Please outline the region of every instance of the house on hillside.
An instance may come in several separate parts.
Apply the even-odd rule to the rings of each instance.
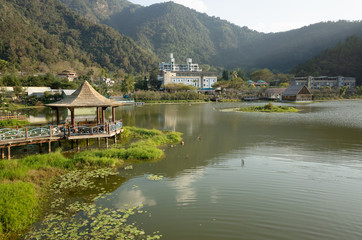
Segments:
[[[299,86],[291,86],[286,89],[283,93],[282,96],[282,100],[285,101],[290,101],[305,102],[309,102],[313,100],[313,96],[310,89],[303,85],[304,86]]]
[[[58,78],[63,79],[68,79],[69,82],[70,80],[70,82],[79,77],[77,76],[76,72],[68,70],[65,70],[63,71],[57,75]]]
[[[264,93],[264,95],[265,99],[270,100],[282,100],[282,96],[283,92],[287,89],[285,88],[268,88]]]

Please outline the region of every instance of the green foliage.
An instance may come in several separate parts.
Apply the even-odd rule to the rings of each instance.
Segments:
[[[283,106],[276,106],[272,103],[270,103],[263,106],[258,106],[246,107],[238,109],[237,111],[248,112],[267,112],[271,113],[278,112],[298,112],[299,110],[295,108],[291,107]]]
[[[51,153],[47,154],[43,154],[33,155],[26,157],[23,159],[19,160],[19,164],[20,164],[27,167],[31,169],[39,170],[40,169],[45,169],[50,167],[64,169],[72,169],[74,166],[71,160],[64,157],[59,149],[58,151]]]
[[[197,88],[193,86],[189,85],[173,83],[169,83],[171,84],[167,84],[163,86],[164,89],[172,92],[181,91],[186,91],[195,90],[193,91],[197,90]]]
[[[134,79],[133,75],[128,75],[121,83],[121,91],[126,94],[130,94],[129,93],[134,91],[135,85]]]
[[[0,28],[1,35],[0,48],[0,58],[11,65],[15,65],[17,69],[30,73],[34,71],[40,71],[45,72],[49,70],[49,66],[53,66],[58,71],[60,66],[94,66],[103,67],[113,71],[121,68],[129,72],[145,72],[151,68],[157,61],[154,55],[140,48],[129,38],[122,35],[108,27],[94,24],[79,16],[55,0],[42,1],[34,0],[21,0],[15,1],[3,0],[0,9]]]
[[[36,220],[37,213],[39,209],[39,200],[36,195],[36,191],[34,185],[30,183],[26,183],[21,181],[15,182],[6,182],[0,184],[0,238],[4,234],[11,232],[17,232],[22,230],[32,223]]]
[[[251,80],[255,81],[262,80],[269,83],[273,80],[274,76],[274,75],[270,70],[265,68],[265,69],[258,70],[253,72],[250,74]]]
[[[310,60],[304,63],[299,65],[292,70],[292,72],[299,76],[341,76],[356,77],[357,81],[357,84],[362,85],[362,72],[359,67],[362,66],[362,39],[353,35],[352,37],[347,38],[345,42],[339,43],[335,46],[323,52],[317,56]]]
[[[28,125],[31,123],[29,122],[24,120],[8,119],[6,120],[4,120],[0,121],[0,127],[18,126],[23,126]]]

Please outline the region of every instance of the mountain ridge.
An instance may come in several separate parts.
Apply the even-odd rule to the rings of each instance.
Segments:
[[[161,59],[168,59],[169,53],[173,52],[178,61],[190,57],[199,63],[228,68],[240,67],[250,69],[270,68],[276,71],[288,71],[297,65],[306,61],[330,47],[352,35],[362,36],[362,21],[351,22],[347,21],[329,22],[324,22],[313,24],[297,29],[276,33],[261,33],[246,27],[242,27],[217,17],[213,17],[173,2],[165,2],[144,7],[132,3],[107,18],[102,19],[102,23],[111,26],[122,34],[129,36],[143,48],[153,52]],[[71,0],[75,1],[115,1],[113,0]],[[123,3],[128,1],[118,0]]]

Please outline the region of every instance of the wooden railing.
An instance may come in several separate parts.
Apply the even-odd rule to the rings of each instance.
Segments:
[[[119,131],[122,131],[123,127],[122,121],[116,121],[115,123],[111,122],[100,125],[92,126],[78,126],[74,127],[67,124],[58,125],[36,126],[32,126],[8,128],[4,128],[0,129],[0,142],[6,142],[16,140],[28,140],[38,138],[67,137],[87,135],[102,135],[100,134],[109,135],[115,133]]]
[[[10,115],[12,116],[8,115],[10,116],[0,116],[0,120],[6,120],[10,119],[17,120],[26,120],[26,116],[24,115]]]

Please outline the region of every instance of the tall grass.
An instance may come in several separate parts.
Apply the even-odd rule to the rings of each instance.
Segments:
[[[10,232],[14,232],[21,231],[36,220],[36,217],[39,210],[39,200],[37,196],[35,188],[33,184],[20,181],[10,182],[0,184],[0,237],[5,234]]]

